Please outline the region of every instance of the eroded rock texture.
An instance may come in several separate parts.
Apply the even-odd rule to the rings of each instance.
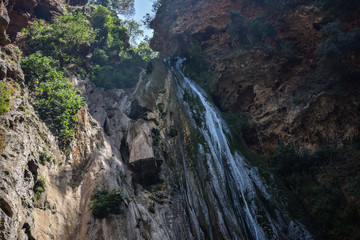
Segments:
[[[52,22],[59,18],[64,10],[63,8],[65,1],[63,0],[9,0],[7,7],[11,23],[7,31],[13,41],[19,32],[24,28],[31,24],[31,19],[35,18],[39,19],[43,19],[47,21]]]
[[[333,77],[321,78],[319,67],[319,56],[314,53],[324,36],[321,27],[327,24],[324,17],[325,13],[312,1],[277,1],[265,4],[258,4],[259,1],[241,0],[213,0],[208,1],[192,0],[178,0],[174,1],[164,1],[151,25],[155,30],[151,45],[164,56],[186,56],[190,42],[199,43],[207,55],[212,74],[216,79],[216,87],[213,96],[219,108],[225,111],[240,112],[252,125],[252,133],[256,128],[256,134],[244,134],[245,139],[250,147],[264,153],[272,152],[278,145],[280,141],[294,140],[310,149],[314,149],[321,145],[328,144],[341,147],[353,142],[359,134],[358,121],[360,116],[358,101],[358,84],[354,76],[352,80],[339,83]],[[246,44],[234,40],[227,30],[231,22],[229,15],[231,11],[241,13],[249,23],[261,17],[276,28],[276,36],[264,39],[260,46],[252,37],[248,38]],[[346,18],[341,21],[351,31],[360,24],[356,18]],[[358,57],[353,56],[354,65],[359,64]]]

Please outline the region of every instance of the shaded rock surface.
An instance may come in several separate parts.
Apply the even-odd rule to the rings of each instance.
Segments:
[[[9,43],[9,40],[6,34],[6,31],[10,22],[10,18],[9,18],[7,9],[6,8],[1,1],[0,10],[0,46],[3,46]]]
[[[19,32],[24,28],[30,25],[33,18],[43,19],[49,22],[52,22],[58,19],[62,14],[64,10],[63,7],[66,0],[9,0],[7,7],[11,23],[7,31],[13,41]]]
[[[339,147],[350,144],[356,140],[359,132],[358,124],[359,114],[357,104],[359,84],[353,79],[352,83],[340,84],[332,79],[320,79],[318,69],[319,56],[314,53],[323,37],[323,33],[319,30],[324,24],[324,12],[312,1],[287,1],[261,4],[248,0],[212,0],[208,1],[192,0],[178,0],[174,1],[164,1],[150,26],[155,30],[151,45],[164,56],[187,56],[190,43],[194,42],[200,44],[205,52],[211,68],[210,72],[216,79],[216,87],[212,94],[218,107],[224,111],[240,112],[256,131],[257,141],[252,138],[247,141],[250,147],[260,153],[272,153],[281,141],[293,140],[311,150],[325,144]],[[263,17],[276,28],[277,34],[273,39],[267,39],[260,45],[250,41],[256,47],[245,47],[233,40],[227,31],[227,26],[232,23],[229,14],[233,10],[243,15],[247,21],[251,21],[259,17]],[[359,25],[357,19],[347,19],[342,22],[350,30]],[[331,122],[326,127],[321,119],[327,119]],[[344,114],[352,117],[343,121]],[[344,135],[341,129],[348,129]]]

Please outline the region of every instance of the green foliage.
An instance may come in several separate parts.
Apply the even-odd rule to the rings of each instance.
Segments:
[[[90,200],[89,206],[92,211],[94,216],[97,218],[104,218],[112,216],[114,214],[119,214],[122,212],[121,208],[121,204],[124,200],[124,198],[121,190],[113,190],[109,192],[107,191],[98,191],[93,197],[91,202]]]
[[[149,212],[154,214],[155,212],[155,210],[154,203],[151,203],[148,208],[148,210]]]
[[[41,82],[45,82],[49,79],[59,79],[61,74],[56,70],[59,66],[59,62],[49,57],[44,56],[40,51],[35,53],[28,56],[21,60],[21,64],[23,71],[25,75],[25,82],[29,85],[31,89],[35,89]]]
[[[41,176],[36,182],[33,188],[34,191],[34,195],[33,200],[36,201],[40,196],[44,191],[45,193],[45,184],[46,180],[45,177]]]
[[[46,25],[44,21],[41,20],[36,22],[31,26],[23,31],[27,37],[27,41],[32,51],[32,52],[41,51],[46,56],[50,56],[54,59],[59,60],[61,66],[65,66],[66,64],[75,63],[82,66],[83,62],[81,56],[89,50],[91,43],[93,43],[95,39],[95,33],[90,23],[82,13],[70,13],[63,16],[56,22],[50,25]]]
[[[46,151],[44,151],[40,153],[40,155],[39,159],[41,164],[44,165],[47,163],[45,162],[49,162],[54,158]]]
[[[127,16],[131,16],[135,14],[134,0],[91,0],[90,3],[100,5],[109,9],[110,9],[118,14],[124,15]]]
[[[140,71],[138,62],[139,63],[138,59],[131,58],[133,59],[128,59],[123,61],[119,63],[114,66],[108,65],[95,65],[92,70],[90,74],[90,80],[95,83],[96,86],[106,88],[104,89],[123,88],[131,88],[135,86],[138,80],[138,75]]]
[[[92,60],[94,64],[90,74],[90,78],[98,87],[102,87],[106,89],[117,88],[131,88],[135,86],[140,72],[140,68],[144,68],[147,62],[156,56],[147,43],[141,43],[138,48],[131,48],[127,42],[128,34],[134,38],[140,34],[137,24],[131,21],[123,22],[115,15],[105,7],[99,6],[95,8],[92,14],[93,22],[93,26],[96,32],[96,40],[94,44],[95,50],[94,49]],[[125,26],[129,26],[128,30]]]
[[[325,36],[319,45],[315,52],[320,58],[319,62],[321,73],[324,77],[335,74],[340,75],[344,78],[346,78],[345,74],[346,75],[353,76],[359,76],[360,73],[356,63],[353,59],[353,56],[357,54],[360,50],[360,30],[357,28],[350,32],[345,32],[345,28],[343,26],[340,22],[331,22],[323,27],[322,30],[324,32]]]
[[[280,143],[277,150],[270,158],[270,161],[274,167],[275,172],[281,177],[290,180],[289,176],[293,174],[299,174],[311,171],[316,170],[316,168],[325,164],[331,161],[338,153],[335,149],[329,148],[322,148],[315,152],[311,154],[308,150],[299,148],[293,143],[286,144]]]
[[[160,131],[158,129],[154,128],[151,130],[153,139],[153,143],[155,146],[159,144],[160,140]]]
[[[5,82],[6,81],[0,81],[0,115],[7,113],[10,109],[10,98],[11,94],[10,93],[9,88]]]
[[[314,220],[328,239],[343,239],[343,236],[351,236],[351,240],[360,238],[360,232],[355,230],[360,222],[360,216],[356,209],[356,205],[352,202],[348,202],[341,190],[339,181],[337,175],[338,167],[336,167],[336,162],[340,161],[345,152],[332,148],[321,148],[317,151],[312,153],[297,146],[293,143],[289,144],[280,144],[275,154],[270,157],[270,161],[276,174],[283,179],[289,188],[300,198]]]
[[[216,83],[216,79],[210,72],[210,64],[207,57],[206,53],[202,49],[200,45],[196,43],[191,43],[188,50],[188,56],[185,67],[185,73],[189,78],[197,83],[200,87],[206,91],[211,94],[215,89]]]
[[[76,115],[78,111],[84,103],[84,99],[78,95],[78,91],[72,88],[72,84],[64,77],[62,72],[57,70],[52,66],[56,65],[52,59],[44,56],[39,52],[37,52],[23,59],[21,63],[26,77],[26,80],[33,89],[37,100],[35,107],[44,121],[48,121],[50,123],[53,130],[59,137],[60,145],[64,147],[71,141],[75,133],[77,119]]]
[[[148,43],[146,42],[141,42],[137,47],[136,52],[141,58],[144,61],[148,63],[153,59],[157,57],[158,57],[158,53],[153,51],[150,47]]]
[[[65,67],[71,64],[77,68],[80,75],[85,75],[89,71],[89,77],[96,85],[107,89],[114,88],[130,88],[136,85],[140,68],[144,68],[147,62],[156,56],[147,43],[140,44],[138,48],[131,48],[128,42],[129,34],[134,38],[141,34],[138,23],[131,21],[122,21],[114,12],[103,6],[96,6],[90,13],[91,17],[86,17],[80,12],[67,14],[54,23],[47,26],[44,21],[39,21],[24,31],[32,52],[38,52],[32,59],[28,59],[29,63],[24,62],[23,65],[28,68],[27,82],[35,86],[49,77],[45,74],[54,74],[54,72],[43,68],[48,65],[50,69],[56,68],[64,71]],[[40,66],[46,73],[37,71]],[[91,63],[89,60],[90,53],[92,53]],[[49,76],[53,79],[57,76]]]
[[[248,49],[252,48],[256,46],[266,46],[265,42],[267,39],[276,37],[277,31],[273,24],[266,19],[266,18],[262,16],[256,17],[251,20],[246,19],[243,15],[235,11],[229,12],[229,16],[231,20],[231,24],[227,26],[227,31],[230,35],[232,39],[233,45],[238,48],[240,47]]]
[[[126,20],[125,23],[125,27],[127,28],[130,38],[130,42],[134,45],[136,45],[136,40],[144,35],[144,31],[141,28],[141,24],[137,22],[134,20]]]
[[[93,18],[92,23],[93,28],[96,30],[96,35],[94,45],[95,48],[102,48],[106,51],[111,50],[118,50],[122,49],[125,45],[123,44],[128,37],[128,32],[122,21],[113,13],[106,8],[101,6],[97,6],[91,14],[92,18]]]
[[[77,113],[84,103],[84,99],[80,97],[77,90],[71,88],[72,86],[70,82],[66,79],[60,79],[53,82],[52,81],[48,81],[40,84],[39,88],[37,90],[40,95],[40,99],[35,105],[40,115],[44,120],[48,120],[52,122],[55,133],[59,136],[60,145],[65,146],[71,141],[75,134],[75,130],[77,121]]]
[[[107,62],[109,58],[110,57],[106,54],[105,50],[97,48],[96,48],[93,53],[93,55],[92,60],[96,67],[96,65],[105,65]]]

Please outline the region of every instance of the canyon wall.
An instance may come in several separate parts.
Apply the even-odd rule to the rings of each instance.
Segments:
[[[295,141],[311,150],[323,145],[330,145],[341,147],[351,144],[356,140],[359,133],[358,123],[359,115],[358,89],[359,85],[354,75],[350,80],[337,82],[332,75],[325,78],[319,77],[319,57],[315,52],[325,35],[320,29],[330,21],[325,18],[326,13],[313,1],[276,1],[272,3],[261,1],[239,0],[202,1],[195,0],[164,1],[150,26],[156,31],[150,44],[164,56],[189,56],[188,50],[191,43],[200,44],[208,59],[209,71],[216,79],[216,87],[212,95],[219,108],[223,111],[239,112],[252,125],[252,129],[243,136],[250,147],[261,153],[272,153],[281,141]],[[242,15],[251,26],[255,28],[257,23],[262,22],[274,26],[276,33],[274,37],[264,37],[259,44],[258,39],[247,36],[246,43],[234,39],[229,32],[229,27],[232,23],[231,12],[236,12]],[[347,17],[341,21],[350,31],[360,24],[356,17]],[[355,63],[358,67],[358,57],[354,56]]]
[[[25,2],[13,0],[1,8],[0,27],[1,60],[0,77],[10,91],[10,110],[0,117],[0,239],[234,239],[255,238],[248,224],[236,224],[249,221],[240,214],[247,202],[257,206],[251,210],[255,220],[261,228],[258,239],[264,236],[269,239],[322,239],[322,232],[315,228],[313,237],[298,219],[310,226],[313,222],[297,201],[291,201],[277,187],[277,180],[267,168],[251,166],[236,150],[228,148],[226,152],[243,164],[251,181],[245,181],[244,192],[230,190],[239,188],[240,182],[233,182],[227,161],[222,170],[213,175],[213,166],[220,165],[200,131],[205,124],[203,108],[196,97],[191,98],[188,90],[180,88],[182,77],[173,68],[173,58],[165,63],[158,59],[152,62],[154,71],[140,74],[137,86],[133,89],[120,89],[106,90],[97,88],[90,82],[74,75],[71,80],[86,99],[87,104],[78,111],[78,126],[74,139],[66,149],[61,148],[48,123],[41,120],[34,108],[34,100],[25,82],[20,63],[21,51],[9,41],[19,36],[20,29],[30,24],[33,17],[53,21],[62,14],[62,1],[35,1]],[[325,88],[323,79],[317,77],[319,57],[314,52],[324,36],[319,26],[323,25],[322,10],[310,1],[287,1],[281,8],[275,5],[269,9],[250,1],[230,0],[209,1],[187,0],[163,1],[152,24],[155,34],[151,45],[164,56],[188,56],[191,43],[199,43],[206,54],[211,74],[216,77],[216,90],[212,92],[212,97],[220,110],[238,113],[250,123],[244,138],[250,147],[262,154],[273,152],[281,141],[294,140],[312,150],[324,144],[338,147],[352,144],[358,135],[359,103],[357,83],[353,81],[339,83],[336,79],[329,78]],[[262,43],[251,44],[254,39],[248,37],[246,49],[232,38],[227,29],[232,22],[229,16],[230,11],[240,12],[249,22],[257,16],[263,16],[276,27],[276,40],[265,37]],[[123,199],[120,205],[121,213],[102,218],[95,217],[89,205],[96,192],[121,190]],[[357,172],[358,163],[350,163],[336,170]],[[348,199],[358,199],[347,184],[341,187]],[[350,30],[359,24],[355,21],[343,20]],[[327,174],[316,176],[320,183],[326,182]],[[70,1],[75,5],[84,1]],[[10,39],[5,33],[8,28]],[[224,184],[217,188],[215,184]]]

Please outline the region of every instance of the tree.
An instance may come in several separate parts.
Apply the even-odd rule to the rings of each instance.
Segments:
[[[344,79],[356,79],[360,76],[360,72],[358,66],[359,58],[359,54],[357,54],[360,50],[360,31],[358,28],[354,28],[353,31],[346,31],[345,27],[341,24],[342,23],[338,21],[329,23],[321,28],[325,36],[320,43],[314,53],[320,57],[319,63],[321,75],[326,78],[330,76],[335,77],[340,77]]]
[[[95,33],[90,23],[82,13],[69,13],[69,14],[62,16],[59,20],[49,26],[43,21],[36,21],[34,25],[24,30],[26,36],[32,52],[40,51],[46,56],[50,56],[54,59],[59,60],[61,66],[71,63],[82,64],[83,55],[89,52],[91,43],[94,41]]]
[[[110,9],[114,11],[118,14],[120,14],[126,16],[131,16],[135,14],[134,0],[94,0],[90,2],[93,4],[101,5]]]
[[[157,52],[155,52],[152,50],[147,42],[141,42],[138,46],[137,51],[137,53],[144,61],[148,62],[157,57]]]
[[[128,33],[130,37],[130,42],[134,45],[136,45],[136,40],[144,35],[144,31],[140,28],[141,26],[142,25],[134,20],[126,20],[124,26],[128,29]]]

